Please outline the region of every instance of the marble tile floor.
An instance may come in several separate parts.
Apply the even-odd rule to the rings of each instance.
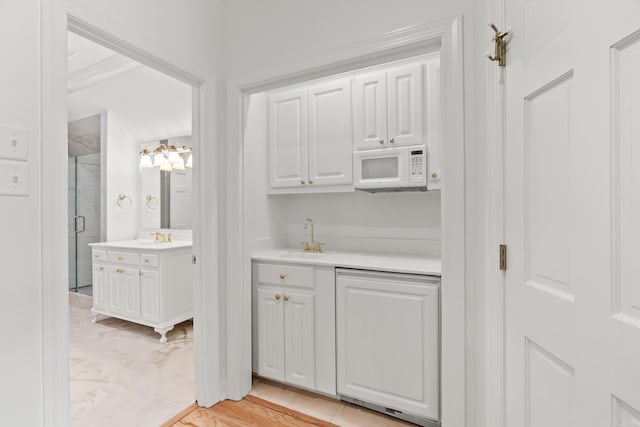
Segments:
[[[195,401],[195,379],[193,335],[193,325],[191,321],[181,323],[166,335],[169,341],[166,345],[159,342],[159,335],[151,328],[109,317],[103,318],[96,324],[91,323],[90,311],[80,294],[70,298],[70,373],[71,425],[75,427],[130,426],[158,426]]]

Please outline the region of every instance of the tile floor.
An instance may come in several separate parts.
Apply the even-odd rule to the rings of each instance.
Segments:
[[[112,318],[103,318],[96,324],[91,323],[90,299],[74,293],[71,297],[70,316],[70,375],[72,427],[131,426],[158,426],[183,410],[194,401],[195,381],[194,365],[193,326],[191,321],[177,325],[167,336],[170,341],[166,344],[159,343],[159,335],[151,328]],[[269,381],[254,378],[252,394],[269,401],[342,426],[366,426],[371,427],[413,425],[375,412],[330,398]]]

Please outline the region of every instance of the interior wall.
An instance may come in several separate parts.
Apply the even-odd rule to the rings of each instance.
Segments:
[[[122,125],[118,117],[111,113],[107,113],[106,164],[106,241],[128,240],[136,238],[139,213],[138,215],[140,199],[138,195],[137,181],[139,172],[137,162],[137,144],[135,138]],[[119,200],[119,195],[125,195],[130,199]]]
[[[3,296],[0,300],[0,319],[3,326],[3,343],[0,352],[0,364],[3,368],[2,379],[0,383],[0,412],[4,425],[41,425],[43,416],[42,381],[42,338],[41,249],[39,243],[42,235],[40,224],[41,215],[47,208],[40,205],[40,95],[39,91],[40,37],[39,5],[37,1],[5,0],[0,3],[0,50],[3,54],[0,88],[3,100],[0,104],[0,124],[21,127],[28,129],[28,165],[29,195],[25,197],[0,196],[0,235],[3,243],[0,247],[0,284]],[[62,250],[67,251],[67,239],[60,242]],[[66,200],[60,201],[66,211]]]

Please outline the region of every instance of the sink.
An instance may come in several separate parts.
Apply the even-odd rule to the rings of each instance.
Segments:
[[[287,258],[298,258],[302,259],[317,258],[325,256],[329,254],[323,252],[323,253],[308,252],[300,251],[289,251],[281,255],[282,257]]]

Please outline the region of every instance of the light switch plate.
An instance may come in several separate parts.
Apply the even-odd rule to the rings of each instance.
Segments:
[[[21,160],[28,160],[28,151],[27,130],[23,128],[11,127],[0,125],[0,159]]]
[[[27,196],[29,191],[28,174],[28,163],[20,161],[0,160],[0,196]]]

